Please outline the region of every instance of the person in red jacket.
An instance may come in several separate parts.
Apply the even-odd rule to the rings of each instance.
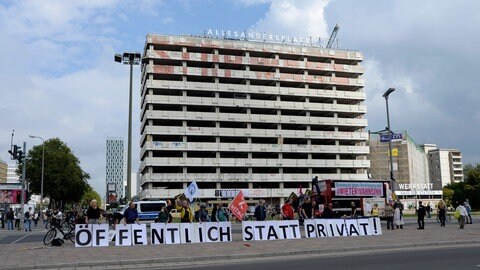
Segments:
[[[282,218],[285,220],[293,220],[294,218],[294,212],[291,201],[290,199],[287,199],[285,203],[282,207]]]

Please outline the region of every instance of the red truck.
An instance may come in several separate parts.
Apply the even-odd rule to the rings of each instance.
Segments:
[[[389,181],[379,180],[353,181],[355,180],[320,180],[316,181],[312,180],[312,199],[316,201],[320,207],[320,212],[324,212],[322,206],[332,203],[332,210],[335,217],[350,216],[352,208],[352,202],[355,204],[357,216],[371,216],[373,211],[373,215],[377,215],[380,217],[384,217],[385,206],[387,199],[391,200],[391,193]]]

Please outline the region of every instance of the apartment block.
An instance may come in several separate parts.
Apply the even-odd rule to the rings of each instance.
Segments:
[[[367,157],[369,150],[367,143],[368,133],[364,130],[367,125],[362,61],[363,57],[360,52],[298,45],[217,38],[147,34],[143,58],[141,84],[141,133],[140,198],[172,198],[183,191],[191,181],[196,181],[200,190],[198,197],[203,200],[230,198],[238,190],[243,190],[247,198],[268,198],[277,203],[293,193],[310,188],[311,179],[316,175],[321,179],[366,180],[370,162]]]

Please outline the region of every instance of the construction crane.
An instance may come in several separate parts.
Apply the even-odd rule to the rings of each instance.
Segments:
[[[335,40],[340,27],[336,24],[329,39],[327,44],[326,47],[327,48],[329,49],[332,48],[333,44]]]

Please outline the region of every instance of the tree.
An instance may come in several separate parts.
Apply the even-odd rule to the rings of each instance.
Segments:
[[[74,156],[70,148],[58,138],[54,138],[45,141],[44,180],[43,187],[44,197],[49,197],[55,201],[60,201],[65,203],[72,202],[78,202],[82,197],[89,187],[87,181],[91,177],[80,168],[80,162],[76,156]],[[42,145],[37,145],[28,152],[27,158],[26,175],[33,193],[41,194],[41,175],[42,153]],[[23,169],[20,166],[19,170]]]
[[[452,190],[453,192],[451,195],[451,202],[455,207],[459,203],[469,200],[471,207],[475,209],[480,209],[480,163],[474,166],[469,164],[464,166],[464,182],[454,183],[445,186],[444,190],[445,192],[445,188]]]
[[[82,207],[87,206],[89,205],[90,201],[94,199],[97,200],[97,205],[100,207],[102,204],[100,195],[90,186],[88,186],[86,192],[83,194],[82,199]]]

